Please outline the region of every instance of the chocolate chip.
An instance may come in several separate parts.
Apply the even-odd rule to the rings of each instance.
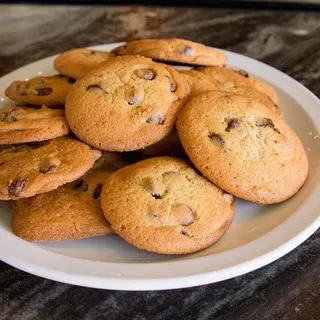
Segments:
[[[68,82],[69,84],[73,84],[77,81],[75,79],[71,78],[68,77]]]
[[[249,77],[249,75],[246,71],[242,70],[238,70],[237,72],[241,75],[247,78]]]
[[[165,121],[162,117],[162,116],[158,114],[154,114],[150,116],[149,116],[146,121],[147,123],[157,125],[163,125]]]
[[[73,189],[77,191],[79,191],[86,192],[88,189],[88,184],[87,184],[82,180],[78,180],[80,181],[76,181],[73,185]]]
[[[177,87],[174,81],[168,76],[165,76],[169,79],[170,85],[170,90],[171,92],[175,92],[177,89]]]
[[[108,93],[107,90],[106,90],[99,85],[97,84],[93,84],[95,85],[89,85],[86,89],[86,91],[92,91],[99,90],[106,94]]]
[[[194,222],[195,218],[193,212],[191,208],[185,204],[181,203],[177,203],[179,204],[174,204],[171,209],[172,214],[177,221],[181,226],[186,226],[190,225]]]
[[[180,53],[185,55],[190,56],[193,54],[193,49],[189,46],[185,46],[180,52]]]
[[[152,69],[144,68],[142,69],[138,69],[134,71],[136,72],[134,72],[139,78],[147,80],[153,80],[155,77],[156,76],[154,71]]]
[[[137,96],[135,96],[131,98],[129,98],[127,102],[128,102],[129,105],[133,105],[141,102],[141,98],[138,94]]]
[[[96,187],[94,191],[93,197],[94,199],[98,199],[100,196],[103,185],[100,183],[96,186]]]
[[[40,170],[38,170],[42,173],[51,173],[55,172],[57,168],[58,168],[61,163],[62,162],[58,159],[54,159],[50,158],[43,161],[40,166]]]
[[[18,198],[23,190],[25,186],[26,182],[26,180],[21,178],[18,178],[18,179],[10,181],[7,188],[8,190],[9,195],[15,198]]]
[[[9,123],[17,121],[17,119],[14,115],[14,109],[9,112],[1,113],[0,116],[0,121],[7,122]]]
[[[188,237],[192,237],[191,236],[186,230],[183,230],[179,232],[181,233],[181,234]]]
[[[224,120],[227,122],[227,128],[225,130],[226,132],[230,132],[230,131],[235,129],[239,127],[240,126],[240,122],[239,119],[235,118],[228,118]]]
[[[90,53],[91,55],[95,55],[96,53],[97,52],[92,50]]]
[[[276,128],[274,128],[274,131],[278,133],[279,134],[281,134],[280,130]]]
[[[21,85],[19,84],[16,89],[17,89],[17,94],[22,96],[26,96],[28,94],[28,90],[27,90],[25,85],[21,90]]]
[[[213,133],[209,133],[208,137],[213,141],[218,143],[219,144],[221,145],[219,146],[223,146],[225,145],[225,141],[224,140],[219,134]]]
[[[256,121],[256,126],[259,127],[269,127],[273,129],[273,130],[279,134],[281,133],[274,125],[273,121],[271,119],[267,118],[262,118],[257,120]]]
[[[156,199],[161,199],[161,195],[156,193],[155,194],[151,194],[153,198],[154,197]]]
[[[37,97],[38,96],[45,96],[50,95],[53,91],[53,89],[49,87],[45,87],[41,88],[37,88],[35,89]]]

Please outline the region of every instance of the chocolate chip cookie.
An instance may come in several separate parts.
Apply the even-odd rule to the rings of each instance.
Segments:
[[[93,165],[95,161],[101,156],[101,152],[93,149],[85,144],[75,139],[68,137],[61,137],[49,141],[15,146],[2,146],[0,150],[0,200],[5,200],[25,198],[53,190],[66,183],[76,180],[87,172]]]
[[[66,102],[66,117],[72,131],[83,141],[99,149],[109,151],[130,151],[140,149],[157,142],[166,136],[173,130],[176,118],[189,93],[189,86],[177,71],[168,66],[154,62],[150,59],[137,56],[124,56],[110,59],[100,67],[94,70],[78,81],[69,92]]]
[[[39,106],[44,105],[51,108],[64,108],[65,100],[67,94],[69,90],[75,82],[75,80],[71,78],[61,75],[54,75],[56,76],[44,77],[40,76],[40,77],[33,78],[27,81],[14,81],[5,91],[5,95],[12,100],[22,104],[27,104]]]
[[[74,182],[70,183],[50,192],[39,194],[31,198],[21,199],[14,202],[13,207],[12,228],[14,233],[19,237],[29,241],[56,241],[76,239],[82,239],[90,237],[107,235],[113,233],[110,225],[105,218],[100,207],[100,194],[103,182],[111,174],[107,172],[97,170],[89,173]]]
[[[62,53],[55,59],[54,64],[54,68],[60,73],[67,76],[75,79],[79,79],[86,75],[88,72],[97,67],[108,59],[115,56],[115,54],[108,52],[95,50],[84,48],[79,48],[66,51]]]
[[[234,70],[229,68],[221,67],[214,67],[197,67],[196,70],[201,72],[212,78],[214,80],[219,83],[221,89],[228,91],[235,88],[240,87],[252,87],[266,95],[272,100],[274,104],[278,105],[278,98],[276,90],[268,84],[262,81],[250,76],[246,71],[242,70]]]
[[[12,106],[0,110],[0,145],[7,144],[12,144],[42,141],[47,140],[66,135],[70,132],[69,127],[64,116],[64,110],[54,109],[50,109],[45,106],[39,109],[37,109],[25,106]]]
[[[184,161],[169,157],[159,157],[145,160],[119,170],[111,175],[105,182],[101,194],[101,204],[103,212],[114,230],[118,234],[128,242],[141,249],[162,254],[184,254],[194,252],[205,248],[216,242],[225,233],[233,219],[235,210],[233,198],[201,176]]]
[[[285,121],[262,103],[247,96],[224,92],[215,91],[202,94],[195,97],[185,106],[178,119],[177,128],[183,146],[190,159],[202,174],[222,189],[238,197],[251,201],[264,204],[278,203],[291,197],[299,190],[306,180],[308,172],[308,160],[302,144],[299,139]]]
[[[77,239],[82,239],[90,237],[107,235],[113,232],[109,224],[103,214],[100,205],[100,195],[103,184],[107,177],[114,171],[129,164],[123,157],[123,155],[115,153],[105,153],[101,158],[97,160],[94,166],[87,174],[75,181],[60,187],[58,189],[29,198],[15,201],[13,207],[12,227],[15,234],[21,238],[31,241],[55,241]]]
[[[208,76],[201,72],[192,69],[190,70],[180,70],[180,75],[181,73],[188,83],[190,88],[190,98],[196,95],[204,92],[216,90],[220,90],[221,89],[219,84]]]
[[[200,65],[209,66],[214,65],[223,66],[226,62],[226,56],[221,52],[211,47],[206,46],[202,44],[182,39],[172,38],[174,39],[149,39],[129,41],[124,45],[114,49],[113,52],[119,55],[139,55],[151,58],[155,60],[164,61],[194,65]]]

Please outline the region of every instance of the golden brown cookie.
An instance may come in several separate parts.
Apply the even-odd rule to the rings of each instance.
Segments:
[[[260,91],[259,91],[253,87],[247,87],[236,87],[228,89],[227,91],[233,93],[243,95],[260,102],[266,106],[276,114],[280,116],[283,114],[282,109],[280,109],[278,105],[273,102],[268,96]]]
[[[119,55],[139,55],[151,58],[155,60],[182,63],[192,65],[200,65],[209,66],[214,65],[223,66],[226,62],[226,56],[221,52],[214,48],[206,46],[202,44],[182,39],[173,38],[171,39],[153,39],[135,40],[127,42],[126,44],[116,48],[111,52],[113,52]]]
[[[101,204],[103,212],[114,230],[118,234],[128,242],[141,249],[162,254],[184,254],[194,252],[206,248],[219,240],[228,228],[234,217],[235,207],[233,197],[225,193],[220,189],[201,176],[184,161],[169,157],[159,157],[145,160],[119,170],[113,174],[105,181],[101,194]]]
[[[25,106],[12,106],[0,110],[0,145],[7,144],[12,144],[42,141],[47,140],[66,135],[71,132],[64,116],[64,110],[50,109],[44,106],[40,109],[37,109]]]
[[[222,189],[238,197],[258,203],[269,204],[281,202],[293,196],[301,187],[307,178],[308,170],[308,160],[302,144],[293,131],[280,116],[276,114],[261,102],[245,96],[221,91],[203,93],[195,97],[185,106],[178,119],[177,128],[183,146],[190,159],[202,174]]]
[[[54,75],[56,76],[44,77],[40,76],[40,77],[33,78],[27,81],[14,81],[5,91],[6,96],[12,100],[22,104],[27,104],[39,106],[45,105],[51,108],[64,108],[65,100],[67,94],[70,88],[71,88],[75,81],[74,79],[61,75]]]
[[[108,52],[95,50],[84,48],[79,48],[66,51],[62,53],[55,59],[54,64],[54,68],[60,73],[67,76],[75,79],[79,79],[86,75],[88,72],[97,67],[108,59],[115,56],[115,54]]]
[[[242,70],[234,70],[229,68],[221,67],[217,67],[197,67],[196,70],[201,72],[205,74],[210,77],[217,82],[218,82],[222,90],[228,91],[235,88],[240,87],[252,87],[266,95],[272,100],[274,104],[278,105],[278,99],[276,90],[268,84],[260,80],[254,78],[250,76],[246,71]]]
[[[165,137],[173,130],[176,118],[189,92],[189,86],[177,71],[168,66],[154,62],[150,59],[137,56],[124,56],[110,59],[100,67],[95,69],[77,82],[68,95],[66,102],[66,117],[72,131],[83,141],[99,149],[109,151],[128,151],[137,150],[157,142]]]
[[[97,170],[89,173],[74,182],[62,186],[55,190],[45,193],[39,194],[33,197],[25,199],[21,199],[14,202],[13,207],[12,228],[14,233],[19,237],[29,241],[56,241],[76,239],[82,239],[90,237],[107,235],[112,233],[112,229],[103,215],[100,205],[100,193],[104,180],[111,174],[107,172]]]
[[[220,90],[221,89],[218,83],[212,79],[208,76],[201,72],[192,69],[190,70],[180,70],[180,72],[186,80],[188,82],[190,89],[190,98],[196,95],[204,92],[216,90]]]
[[[76,180],[87,172],[101,155],[100,151],[96,150],[77,140],[69,137],[61,137],[49,141],[15,146],[2,146],[0,150],[0,200],[5,200],[25,198],[53,190],[66,183]]]
[[[55,241],[77,239],[82,239],[90,237],[107,235],[113,232],[109,224],[103,215],[100,204],[100,195],[103,184],[107,177],[114,171],[128,164],[123,158],[122,154],[110,153],[105,153],[95,164],[93,169],[82,177],[75,181],[60,187],[58,189],[29,198],[15,201],[13,207],[12,227],[14,234],[26,240],[33,241]]]

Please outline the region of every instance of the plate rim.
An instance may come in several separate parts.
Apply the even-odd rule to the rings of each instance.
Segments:
[[[293,212],[293,214],[276,227],[262,236],[250,242],[230,250],[212,255],[184,260],[147,263],[126,263],[102,262],[67,256],[57,253],[51,252],[20,239],[7,230],[0,228],[0,259],[5,262],[17,268],[38,276],[62,282],[71,284],[104,289],[125,290],[159,290],[183,288],[216,282],[235,277],[257,269],[270,263],[283,256],[298,246],[316,231],[320,226],[320,216],[315,213],[308,216],[302,227],[297,222],[299,213],[306,205],[313,206],[315,211],[319,201],[315,195],[320,192],[319,179],[318,175],[318,181],[311,194],[304,204]],[[320,117],[316,112],[316,103],[320,108],[320,100],[309,90],[297,81],[279,70],[260,61],[234,52],[218,49],[231,57],[233,56],[239,59],[243,59],[263,69],[268,68],[304,93],[314,102],[308,109],[302,108],[313,121],[314,126],[319,130],[320,126]],[[273,241],[281,239],[280,244],[273,244],[273,248],[267,247],[263,248],[263,253],[254,257],[246,257],[244,261],[230,267],[203,272],[188,269],[196,267],[194,263],[210,264],[211,260],[218,257],[224,260],[225,256],[240,250],[248,250],[254,256],[257,250],[261,251],[260,244],[274,237]],[[112,272],[107,275],[103,273],[99,276],[86,273],[84,266],[80,267],[83,263],[90,269],[101,265],[107,269],[116,267],[121,270],[125,267],[132,268],[136,274],[135,278],[120,272]],[[152,276],[146,276],[152,267],[153,269],[164,264],[171,269],[177,267],[182,274],[171,276],[164,274],[158,277]],[[44,62],[57,56],[57,54],[31,63],[21,67],[1,77],[0,81],[27,67]],[[123,43],[123,42],[92,46],[88,48],[108,50]],[[5,246],[8,233],[15,245],[13,249]],[[285,225],[291,226],[289,239],[283,239],[288,237],[288,233],[281,234],[281,230]],[[34,255],[27,255],[32,251],[40,252],[40,259],[34,261]],[[283,90],[279,80],[276,76],[271,82],[276,84]],[[66,261],[68,268],[61,271],[61,261]],[[294,96],[295,100],[302,104],[302,99]],[[79,272],[75,272],[71,269],[76,268]],[[300,232],[295,232],[297,227]]]

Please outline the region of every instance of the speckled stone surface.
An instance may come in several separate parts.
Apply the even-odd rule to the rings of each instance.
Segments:
[[[320,97],[320,14],[312,13],[252,11],[235,11],[206,9],[127,7],[52,7],[15,5],[0,5],[0,76],[21,66],[70,48],[148,37],[181,37],[241,53],[263,61],[283,71],[298,80]],[[152,292],[127,292],[90,289],[50,281],[26,273],[0,262],[0,320],[31,319],[57,320],[78,319],[185,319],[271,320],[282,319],[293,320],[297,319],[320,320],[320,230],[293,251],[272,264],[243,276],[215,284],[186,289]]]

